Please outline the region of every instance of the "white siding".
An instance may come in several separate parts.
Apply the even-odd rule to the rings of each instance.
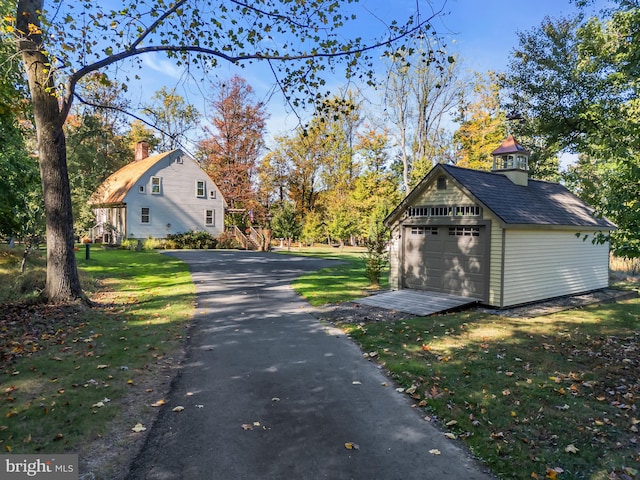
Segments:
[[[609,273],[608,268],[609,244],[595,245],[589,240],[584,241],[576,236],[575,231],[507,230],[505,234],[504,267],[504,297],[501,306],[505,307],[565,295],[578,293],[608,287]]]
[[[502,246],[503,242],[502,235],[502,229],[500,221],[488,211],[484,209],[483,214],[483,219],[491,221],[490,242],[488,263],[489,267],[489,282],[487,300],[488,305],[500,306],[502,298],[502,293],[501,289],[502,283]]]
[[[223,198],[219,191],[212,181],[194,160],[186,156],[182,157],[181,163],[175,161],[178,155],[171,155],[156,164],[130,189],[125,198],[127,213],[127,226],[126,237],[142,239],[150,237],[155,238],[165,238],[168,234],[183,233],[189,231],[206,231],[217,237],[224,230]],[[151,177],[161,177],[161,190],[159,194],[151,193]],[[141,223],[141,211],[144,206],[150,209],[150,222],[146,224]],[[196,184],[198,180],[205,182],[205,197],[196,196]],[[205,224],[205,210],[213,210],[215,223],[210,226]],[[140,186],[144,186],[144,192],[140,192]]]

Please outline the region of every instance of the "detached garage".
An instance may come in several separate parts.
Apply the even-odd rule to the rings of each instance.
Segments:
[[[437,165],[384,221],[392,230],[390,254],[390,285],[392,289],[412,289],[439,292],[474,298],[487,305],[505,307],[604,288],[609,284],[609,245],[592,243],[594,233],[614,230],[616,226],[606,219],[594,216],[593,209],[560,184],[528,179],[528,152],[510,136],[493,153],[495,166],[491,172],[473,170],[442,164]]]

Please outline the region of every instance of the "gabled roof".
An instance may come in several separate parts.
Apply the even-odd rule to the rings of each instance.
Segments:
[[[126,195],[129,191],[144,174],[152,167],[160,161],[178,152],[178,156],[183,155],[182,151],[178,149],[151,156],[138,161],[135,161],[126,165],[109,176],[93,194],[89,200],[89,204],[96,205],[119,204],[123,202]]]
[[[615,225],[607,219],[595,216],[593,208],[573,194],[563,186],[557,183],[529,179],[528,186],[515,185],[509,178],[501,174],[463,168],[450,165],[437,164],[385,220],[386,224],[398,219],[400,214],[417,198],[427,184],[436,176],[446,173],[462,189],[501,220],[506,225],[528,225],[573,226],[585,228],[597,228],[605,230],[616,229]]]

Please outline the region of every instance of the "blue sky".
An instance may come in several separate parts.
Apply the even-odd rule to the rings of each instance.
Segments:
[[[364,20],[360,27],[365,37],[368,30],[378,29],[391,15],[402,16],[402,9],[411,12],[415,9],[416,1],[420,2],[423,15],[431,9],[442,9],[444,14],[436,17],[432,25],[440,35],[444,36],[450,52],[458,54],[466,71],[505,70],[510,53],[517,44],[517,31],[526,31],[539,25],[545,16],[556,17],[573,13],[577,10],[570,0],[432,0],[432,7],[424,0],[361,0],[358,8],[364,8],[358,18]],[[145,56],[143,82],[130,85],[130,92],[142,99],[148,98],[163,86],[170,88],[179,83],[182,72],[161,55]],[[222,65],[215,73],[221,80],[238,73],[254,88],[257,100],[265,100],[273,90],[273,79],[265,67],[251,66],[243,69]],[[296,116],[287,112],[278,94],[272,96],[266,107],[270,114],[268,140],[275,134],[285,134],[297,125]],[[207,115],[204,95],[210,93],[208,84],[191,83],[177,91]],[[597,10],[606,4],[606,0],[597,0],[592,10]]]

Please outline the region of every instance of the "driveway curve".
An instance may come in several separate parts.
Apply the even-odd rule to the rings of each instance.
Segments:
[[[319,321],[309,313],[311,307],[290,288],[290,282],[301,274],[331,265],[336,262],[315,258],[241,251],[181,251],[169,253],[189,264],[197,290],[197,306],[184,364],[173,384],[169,396],[130,471],[129,479],[193,480],[282,479],[465,479],[491,479],[458,443],[447,439],[411,407],[406,395],[397,393],[377,365],[366,360],[353,342],[336,329]],[[185,407],[179,414],[171,410],[177,405]],[[358,448],[344,448],[349,442]]]

